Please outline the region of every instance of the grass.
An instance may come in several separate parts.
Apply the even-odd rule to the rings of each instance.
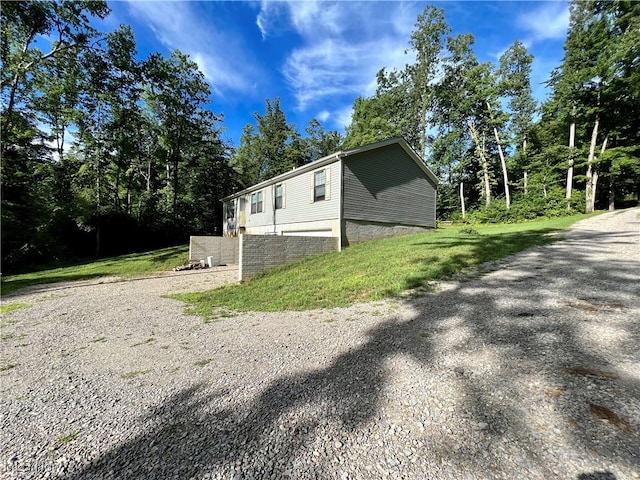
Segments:
[[[428,286],[428,282],[472,269],[488,261],[494,261],[534,246],[549,244],[557,239],[549,233],[566,228],[588,215],[576,215],[567,217],[514,224],[473,226],[477,234],[460,233],[460,227],[454,225],[437,229],[432,232],[384,239],[354,245],[343,251],[309,257],[295,263],[264,272],[245,282],[205,292],[173,295],[188,303],[188,313],[210,318],[219,316],[219,311],[263,311],[304,310],[343,307],[359,302],[366,302],[393,297],[407,290]]]
[[[195,366],[203,367],[209,364],[214,359],[203,359],[205,360],[201,360],[194,363]]]
[[[31,306],[31,304],[23,303],[12,303],[8,304],[0,305],[0,315],[4,316],[5,315],[13,311],[23,308],[27,308]]]
[[[131,347],[135,347],[143,345],[150,344],[154,343],[156,340],[154,337],[150,337],[145,340],[135,344],[131,345]]]
[[[137,371],[133,371],[124,373],[120,375],[121,378],[126,379],[132,379],[137,377],[140,376],[148,374],[151,370],[139,370]]]
[[[162,271],[169,271],[177,266],[185,264],[188,260],[188,246],[178,246],[142,253],[137,253],[97,260],[84,262],[68,266],[49,268],[35,272],[13,275],[2,278],[0,286],[0,294],[5,295],[20,288],[40,284],[89,279],[109,276],[126,277],[135,277]]]
[[[60,448],[61,446],[74,440],[77,438],[80,432],[79,431],[75,431],[67,435],[64,435],[58,438],[55,443],[53,448],[56,449]]]

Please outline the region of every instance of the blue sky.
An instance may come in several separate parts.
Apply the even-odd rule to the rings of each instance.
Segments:
[[[342,130],[350,123],[351,108],[356,97],[373,95],[375,88],[375,74],[382,68],[401,68],[411,60],[405,53],[417,17],[429,2],[381,1],[341,1],[331,2],[309,1],[168,1],[109,1],[112,12],[100,28],[111,32],[122,22],[133,28],[141,58],[152,52],[168,53],[178,48],[196,61],[211,87],[211,110],[224,115],[225,137],[238,147],[243,126],[253,122],[253,112],[264,113],[265,99],[279,97],[288,122],[294,123],[302,135],[309,120],[316,117],[326,129]],[[535,95],[541,100],[547,95],[542,84],[562,59],[564,40],[568,23],[568,4],[565,0],[512,2],[500,1],[455,1],[431,2],[445,11],[445,19],[454,34],[471,32],[476,38],[475,51],[480,60],[497,63],[499,56],[516,40],[521,40],[535,57],[532,81]]]

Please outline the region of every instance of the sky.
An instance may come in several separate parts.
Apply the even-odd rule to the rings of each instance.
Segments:
[[[453,34],[472,33],[476,39],[474,50],[480,61],[492,61],[496,65],[501,54],[516,40],[520,40],[534,56],[532,86],[537,100],[545,100],[547,92],[543,84],[553,68],[560,64],[568,22],[568,2],[559,0],[539,1],[456,1],[426,2],[392,1],[215,1],[169,1],[122,0],[109,2],[112,12],[100,27],[102,31],[112,31],[120,24],[130,25],[135,35],[140,59],[158,51],[167,57],[174,48],[188,54],[199,66],[212,90],[210,110],[223,115],[224,138],[237,148],[244,125],[255,124],[253,113],[264,114],[266,100],[278,98],[288,122],[293,123],[303,136],[305,127],[312,118],[319,120],[326,130],[337,130],[342,133],[350,121],[351,109],[356,97],[375,94],[376,74],[383,67],[389,70],[400,69],[411,60],[406,51],[418,16],[429,3],[444,9],[445,19]]]

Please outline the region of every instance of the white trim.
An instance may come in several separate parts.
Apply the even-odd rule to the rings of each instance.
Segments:
[[[342,238],[343,230],[342,226],[343,218],[343,205],[344,201],[343,186],[343,162],[341,157],[337,163],[338,167],[338,192],[339,196],[338,207],[338,251],[342,251]]]
[[[239,234],[239,255],[238,259],[239,265],[238,272],[239,276],[237,280],[242,281],[243,275],[243,246],[244,234]]]

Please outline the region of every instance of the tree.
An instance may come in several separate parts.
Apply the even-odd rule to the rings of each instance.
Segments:
[[[403,135],[402,125],[398,124],[389,118],[391,113],[398,104],[394,102],[392,93],[383,93],[369,98],[357,97],[354,103],[352,117],[350,125],[346,128],[346,135],[344,143],[346,147],[355,147],[384,140],[391,137]]]
[[[429,114],[432,110],[435,96],[433,85],[436,81],[436,77],[440,63],[440,58],[444,45],[444,36],[451,30],[444,20],[444,11],[429,4],[418,17],[414,30],[411,35],[409,42],[416,57],[415,64],[407,66],[407,76],[410,80],[411,86],[411,95],[416,115],[417,149],[424,159],[427,155],[427,143],[429,126],[433,123],[429,118]]]
[[[515,167],[519,167],[523,174],[525,180],[523,185],[526,195],[527,185],[527,147],[534,116],[537,109],[537,103],[533,97],[530,80],[533,56],[527,52],[526,48],[520,41],[516,41],[499,59],[498,78],[498,86],[501,96],[507,99],[507,107],[510,118],[507,126],[508,136],[507,142],[512,148]]]
[[[155,153],[165,166],[165,179],[164,194],[166,201],[166,210],[170,214],[175,227],[179,225],[180,213],[178,207],[181,186],[180,177],[181,166],[191,159],[193,148],[205,138],[219,118],[203,106],[209,103],[210,89],[197,65],[186,55],[175,49],[166,60],[158,54],[151,55],[144,65],[147,87],[144,94],[148,117],[153,129],[157,132],[158,148]]]
[[[317,119],[312,118],[305,129],[307,135],[305,139],[310,160],[314,161],[336,152],[339,151],[344,140],[341,134],[334,130],[326,131]]]
[[[23,106],[28,103],[24,97],[33,93],[33,78],[38,69],[48,62],[69,51],[87,48],[97,32],[90,24],[89,16],[105,18],[110,11],[105,1],[79,1],[77,2],[6,2],[2,8],[2,38],[0,50],[3,67],[0,82],[5,110],[5,117],[1,132],[2,139],[8,139],[7,134],[12,130],[13,116],[16,105]],[[34,45],[38,36],[53,37],[51,48],[46,54]],[[2,154],[6,151],[9,142],[3,141]]]
[[[580,0],[572,2],[570,10],[570,22],[562,65],[553,72],[550,82],[553,90],[553,100],[558,106],[558,112],[562,116],[570,118],[570,138],[588,145],[588,155],[580,164],[585,169],[585,187],[586,211],[593,211],[598,196],[597,181],[607,163],[601,161],[607,149],[638,144],[638,77],[637,72],[639,60],[638,51],[640,6],[629,2],[588,2]],[[570,161],[568,180],[573,166]]]
[[[256,127],[249,124],[244,127],[239,147],[233,161],[234,167],[238,173],[240,184],[245,188],[249,186],[274,177],[309,162],[311,158],[308,146],[297,131],[295,126],[287,123],[285,115],[280,106],[280,100],[277,98],[272,101],[267,99],[265,103],[265,114],[254,113]]]

